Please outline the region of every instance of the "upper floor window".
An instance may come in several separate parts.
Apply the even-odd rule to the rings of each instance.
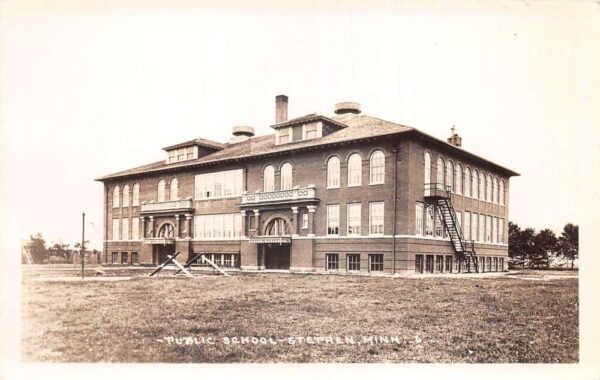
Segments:
[[[293,184],[292,177],[292,165],[289,163],[284,163],[281,168],[281,190],[288,190],[292,189]]]
[[[464,192],[465,196],[470,197],[471,197],[472,193],[471,192],[472,188],[470,187],[472,186],[471,181],[471,170],[468,166],[465,170],[464,175]]]
[[[361,186],[362,168],[362,159],[358,153],[354,153],[349,157],[348,162],[348,186]]]
[[[327,235],[339,235],[339,205],[327,205]]]
[[[479,175],[478,192],[478,199],[483,200],[485,200],[485,175],[482,171]]]
[[[431,155],[429,152],[425,152],[424,155],[424,184],[428,184],[431,183]]]
[[[274,191],[274,170],[273,166],[269,165],[264,168],[263,173],[263,191],[267,192],[271,192]]]
[[[339,188],[340,184],[340,161],[338,157],[334,156],[327,161],[327,188]]]
[[[383,235],[384,231],[383,227],[384,225],[384,202],[369,202],[369,233],[372,235]]]
[[[290,127],[286,128],[282,128],[278,129],[276,133],[277,139],[276,143],[279,144],[287,143],[292,141],[292,129],[293,128]]]
[[[172,178],[170,182],[170,200],[175,200],[179,199],[178,194],[178,186],[179,188],[178,179],[176,178]]]
[[[120,189],[118,185],[114,187],[113,192],[113,207],[120,207]]]
[[[164,202],[166,198],[165,192],[166,184],[165,180],[161,179],[158,183],[157,186],[157,201],[160,202]]]
[[[303,138],[304,140],[311,139],[319,137],[321,137],[322,133],[322,125],[319,121],[314,123],[306,124],[302,126],[303,134]]]
[[[130,203],[130,192],[129,194],[130,189],[129,185],[124,185],[123,187],[122,206],[124,207],[128,207]]]
[[[491,202],[492,200],[492,178],[490,174],[489,173],[486,179],[486,201]]]
[[[188,147],[184,147],[170,150],[167,152],[168,156],[167,163],[173,163],[187,160],[194,159],[198,157],[198,146],[190,146]]]
[[[444,160],[440,155],[437,160],[436,171],[436,182],[439,184],[443,185],[444,183],[445,176],[444,175],[444,171],[445,165]]]
[[[463,165],[459,164],[457,165],[455,190],[457,194],[463,194]]]
[[[352,203],[347,205],[347,235],[361,235],[361,203]]]
[[[448,160],[446,163],[446,180],[445,184],[447,189],[449,188],[450,191],[454,192],[454,165],[452,161]]]
[[[132,206],[139,206],[139,197],[140,187],[139,183],[135,183],[133,186],[132,197]]]
[[[503,180],[501,180],[499,186],[499,204],[504,205],[505,203],[505,185]]]
[[[112,227],[112,240],[120,240],[120,220],[118,219],[113,219],[112,222],[113,222]]]
[[[493,203],[498,203],[498,179],[496,176],[493,181],[493,191],[492,198]]]
[[[380,150],[376,150],[371,154],[370,161],[370,184],[380,184],[384,183],[385,175],[385,158],[384,153]]]
[[[234,214],[220,214],[198,215],[194,217],[194,236],[199,239],[222,238],[236,238],[241,236],[242,222],[242,218],[241,214],[238,213]]]
[[[234,170],[224,171],[195,175],[195,199],[205,199],[227,197],[240,196],[243,190],[243,169],[236,169]]]

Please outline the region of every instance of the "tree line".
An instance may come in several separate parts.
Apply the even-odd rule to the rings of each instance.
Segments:
[[[48,246],[41,233],[36,233],[38,234],[31,235],[26,244],[34,264],[42,264],[52,262],[72,262],[74,255],[77,255],[78,260],[81,248],[81,242],[74,243],[73,245],[61,242],[52,243]],[[90,253],[95,254],[100,254],[98,250],[94,249],[92,250],[86,250],[86,254]],[[27,263],[27,257],[23,254],[22,261],[23,263]],[[86,246],[89,241],[85,241]]]
[[[537,232],[532,228],[522,228],[515,223],[509,222],[509,237],[508,246],[511,266],[516,267],[538,269],[546,269],[550,268],[551,262],[557,258],[564,258],[573,270],[574,262],[578,257],[578,225],[569,223],[564,226],[560,236],[557,236],[551,229],[543,229]]]

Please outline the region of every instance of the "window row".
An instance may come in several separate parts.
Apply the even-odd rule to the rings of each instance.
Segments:
[[[470,272],[475,271],[475,266],[469,257],[459,259],[455,261],[453,255],[415,255],[415,273],[442,273],[465,272]],[[488,257],[478,256],[479,272],[485,272],[504,271],[504,257]]]
[[[281,166],[280,171],[280,190],[291,190],[293,187],[293,173],[292,166],[288,161]],[[263,191],[270,192],[275,191],[275,168],[271,165],[267,165],[263,170]]]
[[[505,243],[504,235],[505,219],[466,211],[464,212],[456,212],[456,217],[464,240],[473,240],[478,242],[499,243]],[[448,233],[445,224],[443,216],[437,205],[417,202],[415,208],[415,234],[419,236],[428,236],[440,238],[448,238]]]
[[[385,154],[380,150],[375,150],[371,155],[369,159],[369,184],[383,184],[385,181]],[[347,187],[357,186],[361,186],[362,182],[362,158],[359,153],[354,153],[349,156],[347,164]],[[340,188],[340,159],[336,156],[332,156],[327,162],[327,188]]]
[[[368,268],[369,272],[383,272],[384,268],[383,261],[383,254],[368,254]],[[345,270],[348,272],[356,272],[361,270],[361,254],[346,254]],[[328,271],[340,271],[340,254],[336,253],[330,253],[325,255],[325,269]]]
[[[119,185],[116,185],[113,189],[113,207],[116,208],[120,207],[139,206],[140,203],[139,198],[140,191],[140,187],[139,183],[136,183],[131,187],[127,184],[123,186],[122,191],[122,203],[121,200],[121,189]]]
[[[119,240],[123,241],[132,240],[140,240],[139,229],[139,218],[124,218],[120,219],[116,218],[112,220],[112,240],[118,241]],[[131,230],[130,227],[130,219],[131,221]]]
[[[368,230],[369,235],[384,235],[384,202],[369,202],[368,211],[368,219],[369,223]],[[341,235],[351,236],[354,235],[361,235],[362,207],[362,203],[350,203],[346,205],[346,230]],[[340,235],[340,208],[339,204],[327,205],[326,212],[326,235]]]
[[[460,163],[455,166],[451,160],[438,156],[436,164],[436,181],[432,180],[432,160],[430,152],[425,152],[424,157],[424,179],[425,183],[434,183],[442,184],[452,192],[476,199],[482,200],[496,204],[505,205],[505,197],[506,195],[505,182],[497,177],[490,174],[486,174],[482,171],[468,167],[464,167]]]
[[[204,254],[205,258],[200,257],[197,259],[195,264],[202,267],[213,267],[204,259],[206,258],[216,265],[223,268],[240,268],[240,254]]]
[[[112,251],[110,258],[105,256],[105,264],[109,264],[118,265],[116,264],[125,265],[135,265],[139,264],[138,252],[120,252]]]
[[[243,169],[237,169],[231,170],[210,173],[200,174],[195,176],[195,199],[205,199],[241,196],[243,189]]]
[[[241,237],[242,231],[242,215],[238,213],[233,214],[220,214],[200,215],[194,216],[194,237],[197,239],[225,238],[234,238]]]

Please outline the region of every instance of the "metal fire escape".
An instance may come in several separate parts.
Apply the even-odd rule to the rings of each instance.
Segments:
[[[466,270],[470,272],[472,267],[476,272],[480,272],[474,244],[474,240],[464,240],[462,234],[455,211],[452,204],[452,194],[449,186],[447,187],[439,183],[430,183],[425,185],[425,199],[432,201],[437,205],[444,225],[452,244],[454,251],[459,259],[462,258],[466,265]]]

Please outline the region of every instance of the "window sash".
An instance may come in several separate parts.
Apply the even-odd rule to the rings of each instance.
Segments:
[[[339,255],[337,254],[326,254],[326,270],[339,270]]]
[[[138,183],[134,184],[132,194],[132,206],[139,206],[139,193],[140,187]]]
[[[371,272],[383,272],[383,255],[381,254],[372,254],[370,255],[369,256],[369,267]]]
[[[235,169],[233,170],[201,174],[195,175],[195,199],[207,199],[227,197],[240,196],[243,190],[243,169]]]
[[[122,231],[121,240],[130,240],[129,233],[129,218],[123,218],[122,221]]]
[[[113,219],[112,234],[112,240],[120,240],[120,223],[119,219]]]
[[[384,183],[385,175],[385,157],[382,151],[376,151],[371,155],[370,164],[370,184],[380,184]]]
[[[348,186],[360,186],[362,177],[362,160],[358,154],[353,154],[348,161]]]
[[[333,157],[328,160],[327,167],[327,188],[340,188],[340,162],[337,157]]]
[[[137,218],[132,218],[131,221],[131,231],[132,231],[131,235],[131,239],[134,240],[139,240],[139,219]]]
[[[419,202],[417,202],[415,206],[415,235],[416,235],[420,236],[424,234],[424,207],[423,203]]]
[[[347,257],[347,270],[350,271],[360,271],[360,255],[358,254],[348,254]]]
[[[339,205],[327,205],[327,235],[339,235]]]
[[[241,214],[235,213],[236,214],[231,213],[227,214],[218,214],[196,215],[194,218],[194,237],[197,239],[218,239],[220,238],[233,239],[241,237],[241,226],[242,218]]]
[[[369,205],[369,235],[384,235],[384,202],[371,202]]]
[[[347,205],[347,235],[361,235],[361,203],[353,203]]]

